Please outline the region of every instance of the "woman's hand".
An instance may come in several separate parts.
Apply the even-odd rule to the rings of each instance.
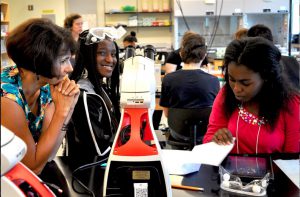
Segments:
[[[73,96],[77,93],[79,93],[79,88],[77,84],[76,84],[74,80],[70,80],[67,75],[66,77],[65,75],[63,82],[62,80],[59,84],[55,85],[57,86],[59,91],[64,95],[69,96]]]
[[[50,85],[50,88],[53,101],[55,105],[55,111],[56,111],[63,114],[62,115],[66,117],[69,113],[69,112],[73,110],[75,105],[76,105],[80,91],[79,89],[79,85],[76,84],[74,80],[71,80],[67,77],[57,85]]]
[[[80,90],[78,93],[74,95],[73,105],[72,105],[70,110],[65,120],[64,124],[67,125],[69,122],[72,116],[74,109],[79,97],[80,93]],[[77,83],[77,85],[79,89],[79,85]]]
[[[219,129],[214,135],[212,139],[212,141],[213,141],[218,144],[220,145],[223,144],[221,145],[231,144],[233,142],[233,138],[231,132],[226,128],[221,128],[223,129]]]

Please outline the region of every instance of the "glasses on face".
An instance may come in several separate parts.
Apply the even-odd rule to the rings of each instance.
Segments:
[[[103,40],[106,39],[114,40],[118,38],[116,29],[111,27],[98,27],[96,28],[91,28],[89,31],[89,32],[86,37],[86,41],[85,43],[86,45],[90,45],[93,44],[98,43]]]

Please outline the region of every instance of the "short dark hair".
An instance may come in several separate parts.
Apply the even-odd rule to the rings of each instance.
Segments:
[[[123,42],[137,42],[136,33],[137,32],[131,31],[129,36],[128,34],[123,40]]]
[[[180,51],[181,58],[184,63],[199,63],[204,57],[207,51],[205,43],[205,38],[196,33],[190,33],[184,36],[184,39],[182,39]]]
[[[74,14],[74,13],[69,15],[65,18],[64,23],[64,27],[69,29],[72,28],[74,20],[79,19],[77,18],[82,18],[82,16],[78,14]]]
[[[247,35],[249,37],[255,37],[259,36],[269,40],[273,42],[273,37],[272,32],[269,27],[266,26],[262,24],[258,24],[253,26],[248,30]]]
[[[55,66],[55,61],[58,57],[61,50],[67,51],[70,50],[72,54],[75,53],[76,46],[70,33],[70,31],[58,26],[52,22],[48,19],[42,18],[34,18],[26,21],[21,24],[14,29],[10,33],[6,39],[6,46],[8,55],[17,65],[17,67],[21,67],[48,78],[52,78],[55,77],[55,71],[54,64]]]
[[[261,37],[250,37],[240,40],[234,40],[226,48],[224,59],[225,81],[226,81],[225,88],[225,101],[223,106],[229,117],[240,103],[235,97],[233,92],[229,84],[228,65],[233,62],[238,66],[245,66],[254,72],[259,74],[264,81],[262,88],[255,98],[259,105],[259,116],[264,117],[269,125],[273,127],[279,115],[280,110],[285,108],[287,102],[291,96],[295,92],[288,83],[287,79],[283,76],[280,64],[281,54],[278,48],[270,41]]]

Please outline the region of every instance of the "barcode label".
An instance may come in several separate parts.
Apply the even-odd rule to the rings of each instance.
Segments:
[[[134,183],[134,197],[148,197],[148,183]]]

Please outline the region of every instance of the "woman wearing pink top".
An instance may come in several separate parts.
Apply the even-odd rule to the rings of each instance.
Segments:
[[[204,143],[213,141],[219,144],[227,144],[232,143],[234,136],[236,139],[232,153],[243,154],[273,153],[280,152],[288,152],[292,153],[299,152],[299,145],[300,123],[299,115],[300,97],[298,92],[291,87],[282,74],[281,66],[279,62],[281,57],[280,51],[270,42],[263,38],[257,37],[240,40],[234,40],[228,46],[225,53],[224,62],[224,67],[226,84],[220,91],[214,102],[211,115],[209,121],[208,129],[203,141]]]

